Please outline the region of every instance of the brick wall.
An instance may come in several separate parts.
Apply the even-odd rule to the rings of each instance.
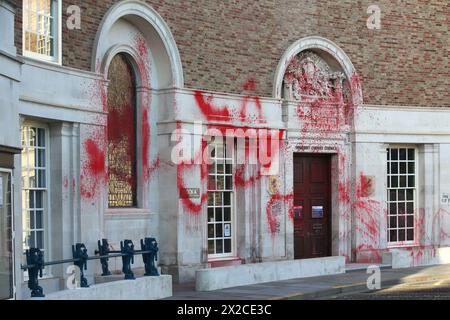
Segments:
[[[187,87],[244,94],[243,84],[252,77],[257,83],[257,95],[272,96],[274,74],[279,60],[287,48],[298,39],[313,35],[325,37],[337,43],[349,56],[362,80],[365,102],[369,104],[421,105],[426,106],[450,106],[450,69],[449,65],[450,47],[450,4],[447,0],[381,1],[360,0],[356,1],[262,0],[255,1],[221,0],[202,0],[188,1],[170,0],[160,1],[146,0],[165,19],[173,34],[179,49],[184,69],[185,83]],[[118,0],[65,0],[63,11],[72,3],[82,7],[82,30],[68,31],[63,22],[63,65],[89,70],[94,39],[100,22],[107,9]],[[367,9],[370,4],[378,4],[382,10],[382,30],[372,31],[366,28]],[[21,49],[20,10],[17,19],[17,46]]]

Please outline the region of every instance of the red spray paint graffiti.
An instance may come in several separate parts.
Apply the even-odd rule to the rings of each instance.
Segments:
[[[87,156],[81,177],[81,181],[80,190],[82,197],[89,199],[94,198],[99,190],[99,187],[106,182],[106,161],[104,148],[99,145],[95,140],[91,139],[87,139],[84,144],[85,151]]]
[[[267,204],[266,211],[267,219],[270,233],[273,237],[279,230],[280,217],[283,211],[279,212],[274,212],[274,207],[277,203],[282,206],[287,204],[288,210],[288,217],[293,220],[294,218],[293,206],[294,194],[282,195],[278,193],[271,196]],[[283,208],[278,208],[281,209]]]

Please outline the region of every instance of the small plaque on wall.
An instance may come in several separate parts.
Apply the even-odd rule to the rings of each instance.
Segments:
[[[443,193],[441,199],[441,204],[444,205],[450,205],[450,195],[446,193]]]
[[[187,196],[188,198],[193,199],[199,199],[201,195],[200,194],[200,188],[186,188]]]

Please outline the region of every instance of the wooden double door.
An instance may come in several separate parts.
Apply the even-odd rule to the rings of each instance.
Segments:
[[[294,249],[295,259],[301,259],[325,257],[331,255],[331,157],[326,155],[316,155],[294,154]]]

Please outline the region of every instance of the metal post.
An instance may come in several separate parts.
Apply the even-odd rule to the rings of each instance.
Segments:
[[[88,282],[84,275],[84,270],[87,270],[87,261],[89,257],[88,257],[86,245],[82,244],[79,243],[74,246],[72,246],[73,257],[75,261],[74,260],[74,265],[78,266],[80,270],[80,284],[82,288],[87,288],[89,287]]]
[[[143,261],[145,265],[145,276],[159,276],[159,273],[155,265],[155,261],[158,259],[157,254],[159,250],[158,248],[158,244],[155,238],[145,238],[145,240],[141,240],[141,247],[142,251]]]
[[[26,258],[28,266],[28,274],[29,278],[28,282],[28,286],[31,291],[31,298],[40,298],[45,297],[43,292],[43,288],[39,286],[38,277],[39,275],[42,279],[42,272],[44,265],[44,260],[43,255],[40,249],[34,248],[30,248],[32,249],[26,250]]]
[[[110,252],[109,249],[109,244],[107,239],[102,239],[102,241],[98,240],[98,249],[99,250],[94,253],[101,255],[99,256],[108,256]],[[102,269],[102,276],[108,276],[112,274],[109,270],[109,263],[108,265],[109,258],[101,258],[100,261],[101,261]]]
[[[134,245],[132,241],[130,240],[125,240],[122,242],[121,240],[121,253],[123,254],[122,258],[123,266],[122,270],[125,275],[125,280],[135,280],[135,277],[133,273],[131,268],[131,264],[134,264]]]

